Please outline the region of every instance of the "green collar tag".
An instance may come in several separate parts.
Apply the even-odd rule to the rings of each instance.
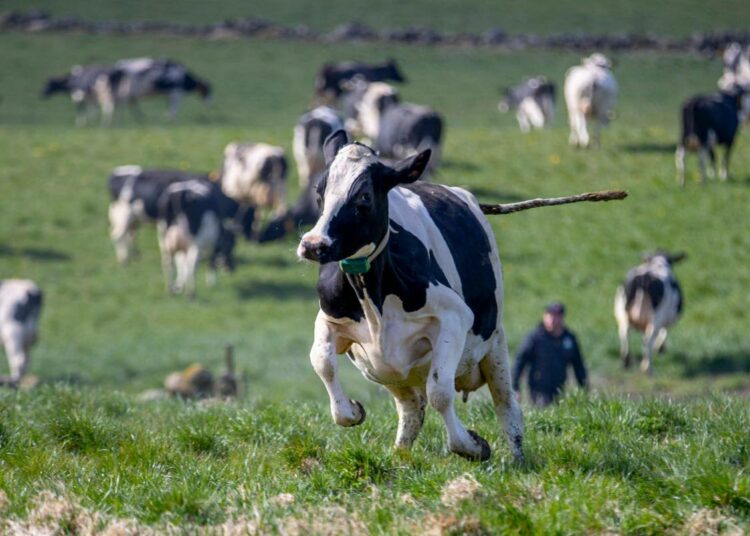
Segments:
[[[361,258],[351,259],[345,259],[339,262],[339,266],[341,270],[345,273],[350,274],[362,274],[368,272],[370,269],[370,261],[366,256]]]

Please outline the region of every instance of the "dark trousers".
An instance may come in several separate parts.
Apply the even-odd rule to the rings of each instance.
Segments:
[[[541,391],[531,389],[530,394],[532,403],[537,406],[544,407],[548,406],[555,402],[558,395],[559,395],[559,391]]]

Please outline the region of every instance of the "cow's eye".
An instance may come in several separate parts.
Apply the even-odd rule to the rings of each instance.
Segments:
[[[368,205],[372,202],[372,197],[370,193],[365,192],[360,195],[360,203]]]

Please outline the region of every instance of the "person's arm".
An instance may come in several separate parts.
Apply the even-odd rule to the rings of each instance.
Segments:
[[[534,342],[533,333],[527,336],[517,354],[516,360],[512,372],[512,387],[514,391],[519,392],[520,386],[520,380],[524,370],[530,363],[533,352]]]
[[[573,336],[574,347],[571,361],[578,384],[581,388],[587,388],[588,386],[587,373],[580,351],[577,339]]]

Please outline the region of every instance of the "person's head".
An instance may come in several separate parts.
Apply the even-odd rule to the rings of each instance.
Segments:
[[[551,302],[545,309],[543,317],[543,324],[546,331],[555,335],[560,335],[565,327],[565,322],[564,318],[565,312],[565,308],[563,304],[559,302]]]

